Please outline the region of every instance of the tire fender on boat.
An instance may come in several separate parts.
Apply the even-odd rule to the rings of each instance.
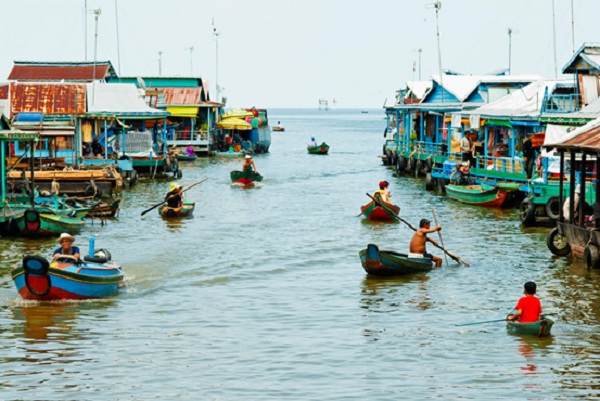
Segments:
[[[96,250],[93,256],[89,255],[85,255],[84,258],[85,261],[96,263],[106,263],[106,262],[111,260],[111,255],[109,251],[105,249],[101,248]]]
[[[600,257],[599,250],[597,246],[593,244],[586,245],[584,252],[584,260],[588,268],[600,268]]]
[[[406,157],[405,159],[404,155],[399,155],[397,161],[397,172],[402,173],[406,168]]]
[[[433,190],[433,181],[431,172],[427,172],[425,176],[425,186],[426,190]]]
[[[37,296],[44,296],[48,294],[51,288],[51,280],[48,274],[49,268],[49,263],[47,259],[37,255],[25,255],[22,261],[22,265],[24,272],[25,283],[28,290],[33,294]],[[30,275],[34,275],[44,277],[46,280],[46,288],[41,293],[32,287],[29,280]]]
[[[561,207],[558,196],[554,196],[549,198],[545,206],[546,215],[551,219],[553,220],[557,220],[559,218],[560,208]]]
[[[554,227],[549,233],[547,239],[547,245],[549,249],[554,255],[559,256],[567,256],[571,251],[571,247],[566,240],[564,246],[560,247],[554,241],[563,235],[558,232],[558,227]]]
[[[531,226],[535,225],[536,220],[535,216],[535,212],[536,206],[528,199],[524,199],[519,206],[519,214],[521,222],[524,226]]]

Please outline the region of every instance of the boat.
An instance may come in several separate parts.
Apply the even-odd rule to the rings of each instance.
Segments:
[[[394,221],[401,210],[398,206],[382,201],[379,193],[375,193],[374,196],[376,199],[361,207],[362,214],[369,220],[374,221]]]
[[[38,255],[25,255],[20,263],[16,264],[11,271],[11,275],[17,289],[22,298],[30,300],[46,301],[67,300],[78,300],[100,298],[116,294],[124,278],[122,267],[111,260],[110,251],[99,249],[95,251],[91,250],[94,256],[86,255],[83,260],[66,255],[56,260],[50,261]]]
[[[277,125],[272,127],[272,131],[281,132],[285,131],[285,127],[284,127],[280,125]]]
[[[447,196],[450,198],[463,203],[488,207],[501,207],[505,202],[508,192],[505,190],[498,187],[482,183],[477,185],[461,185],[447,184],[445,188]]]
[[[548,336],[551,334],[551,329],[554,323],[554,321],[546,316],[540,314],[540,320],[532,322],[521,323],[507,320],[507,329],[512,332],[517,334],[537,336],[539,337]]]
[[[16,219],[17,226],[20,233],[25,236],[49,236],[58,235],[63,232],[76,232],[82,228],[85,224],[83,219],[79,217],[72,217],[58,214],[44,210],[40,210],[36,208],[28,208],[20,218]]]
[[[309,154],[319,154],[323,155],[328,154],[329,149],[329,145],[327,145],[324,141],[322,144],[315,146],[307,146],[307,150]]]
[[[178,154],[177,153],[176,158],[178,161],[193,161],[197,159],[197,156],[195,155]]]
[[[255,172],[250,168],[248,168],[242,171],[236,170],[230,172],[230,177],[232,182],[241,184],[245,186],[253,186],[255,182],[260,182],[263,180],[263,176]]]
[[[160,206],[158,210],[159,215],[164,218],[181,218],[193,216],[192,215],[195,208],[195,202],[193,202],[187,198],[184,197],[182,207],[178,210],[169,207],[165,204]]]
[[[362,266],[368,274],[379,276],[387,276],[398,275],[422,272],[427,272],[433,269],[434,264],[431,258],[415,257],[409,255],[391,251],[379,250],[378,246],[373,244],[368,244],[366,249],[361,250],[359,254]]]

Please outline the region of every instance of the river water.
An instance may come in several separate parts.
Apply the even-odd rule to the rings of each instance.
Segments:
[[[154,210],[141,218],[139,213],[161,200],[168,189],[168,182],[141,182],[124,193],[119,217],[104,224],[88,222],[76,242],[86,250],[89,237],[95,237],[96,247],[106,248],[125,268],[127,284],[117,296],[97,301],[54,303],[23,302],[17,294],[8,271],[26,253],[50,254],[57,245],[54,240],[0,239],[0,321],[0,400],[263,400],[600,399],[599,271],[588,271],[582,263],[552,256],[545,244],[548,228],[522,228],[515,210],[490,210],[462,205],[425,190],[423,179],[396,175],[380,161],[385,123],[382,110],[280,110],[269,110],[271,124],[281,121],[287,131],[274,133],[270,153],[254,157],[258,170],[266,179],[253,190],[231,186],[228,172],[241,167],[241,159],[211,158],[184,165],[183,187],[205,178],[209,179],[187,191],[196,202],[195,217],[184,221],[163,221]],[[389,180],[394,202],[401,207],[401,216],[416,226],[421,218],[439,219],[446,248],[472,265],[466,268],[451,261],[427,274],[381,279],[365,275],[357,252],[371,242],[386,250],[407,251],[412,231],[402,223],[372,224],[357,216],[380,180]],[[527,280],[535,280],[545,312],[558,312],[551,337],[540,339],[508,334],[503,322],[464,326],[455,324],[501,319],[514,307]],[[331,145],[329,156],[308,155],[305,147],[311,135]],[[429,252],[442,256],[441,251],[430,247]]]

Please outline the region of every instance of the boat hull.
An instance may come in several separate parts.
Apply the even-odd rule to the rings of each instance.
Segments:
[[[321,145],[315,146],[309,146],[308,145],[307,150],[309,154],[318,154],[323,155],[328,154],[329,149],[329,145],[323,142]]]
[[[433,261],[429,258],[413,258],[408,255],[390,251],[380,251],[378,247],[373,244],[369,244],[366,249],[360,250],[359,255],[362,266],[366,273],[378,276],[388,276],[409,274],[414,273],[427,272],[433,269]]]
[[[176,155],[176,159],[180,161],[193,161],[197,159],[197,156],[193,155]]]
[[[507,328],[510,332],[524,335],[528,335],[542,337],[551,335],[551,329],[554,323],[554,321],[546,317],[544,317],[538,321],[523,323],[507,321]]]
[[[159,215],[164,218],[184,218],[192,216],[195,208],[195,202],[185,201],[180,209],[174,209],[170,208],[163,204],[158,210]]]
[[[264,178],[259,174],[255,173],[252,169],[246,169],[242,171],[235,170],[230,172],[230,177],[232,182],[240,184],[246,186],[252,186],[256,182],[261,182]]]
[[[76,232],[83,228],[85,223],[82,218],[64,216],[51,213],[45,213],[37,211],[27,210],[21,218],[17,219],[17,226],[21,234],[27,236],[51,236],[58,235],[63,232]]]
[[[507,195],[507,191],[502,190],[497,187],[484,184],[478,185],[457,185],[447,184],[445,188],[447,196],[450,198],[463,203],[487,207],[501,207],[505,202]]]
[[[371,202],[361,207],[362,214],[370,221],[395,221],[395,216],[399,215],[400,209],[398,206],[388,203],[380,201],[385,207],[381,206],[374,201]]]
[[[121,266],[109,261],[101,263],[86,262],[80,265],[73,263],[63,263],[54,261],[50,263],[45,271],[31,270],[24,266],[27,255],[23,262],[18,264],[12,269],[11,274],[17,290],[23,299],[45,301],[68,300],[78,300],[100,298],[112,295],[118,292],[119,286],[123,283],[124,275]]]

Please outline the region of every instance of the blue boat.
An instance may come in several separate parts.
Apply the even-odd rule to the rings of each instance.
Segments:
[[[368,244],[366,249],[360,250],[359,255],[363,268],[369,275],[384,276],[389,276],[423,272],[427,272],[433,269],[433,261],[429,258],[425,258],[412,255],[403,254],[391,251],[379,250],[378,246],[373,244]]]
[[[14,266],[11,272],[12,278],[19,293],[23,299],[43,301],[70,300],[79,300],[101,298],[115,294],[123,283],[124,275],[122,267],[111,260],[110,251],[99,249],[91,255],[86,255],[83,260],[78,260],[71,256],[64,255],[57,260],[50,261],[38,255],[25,255],[22,261]]]

